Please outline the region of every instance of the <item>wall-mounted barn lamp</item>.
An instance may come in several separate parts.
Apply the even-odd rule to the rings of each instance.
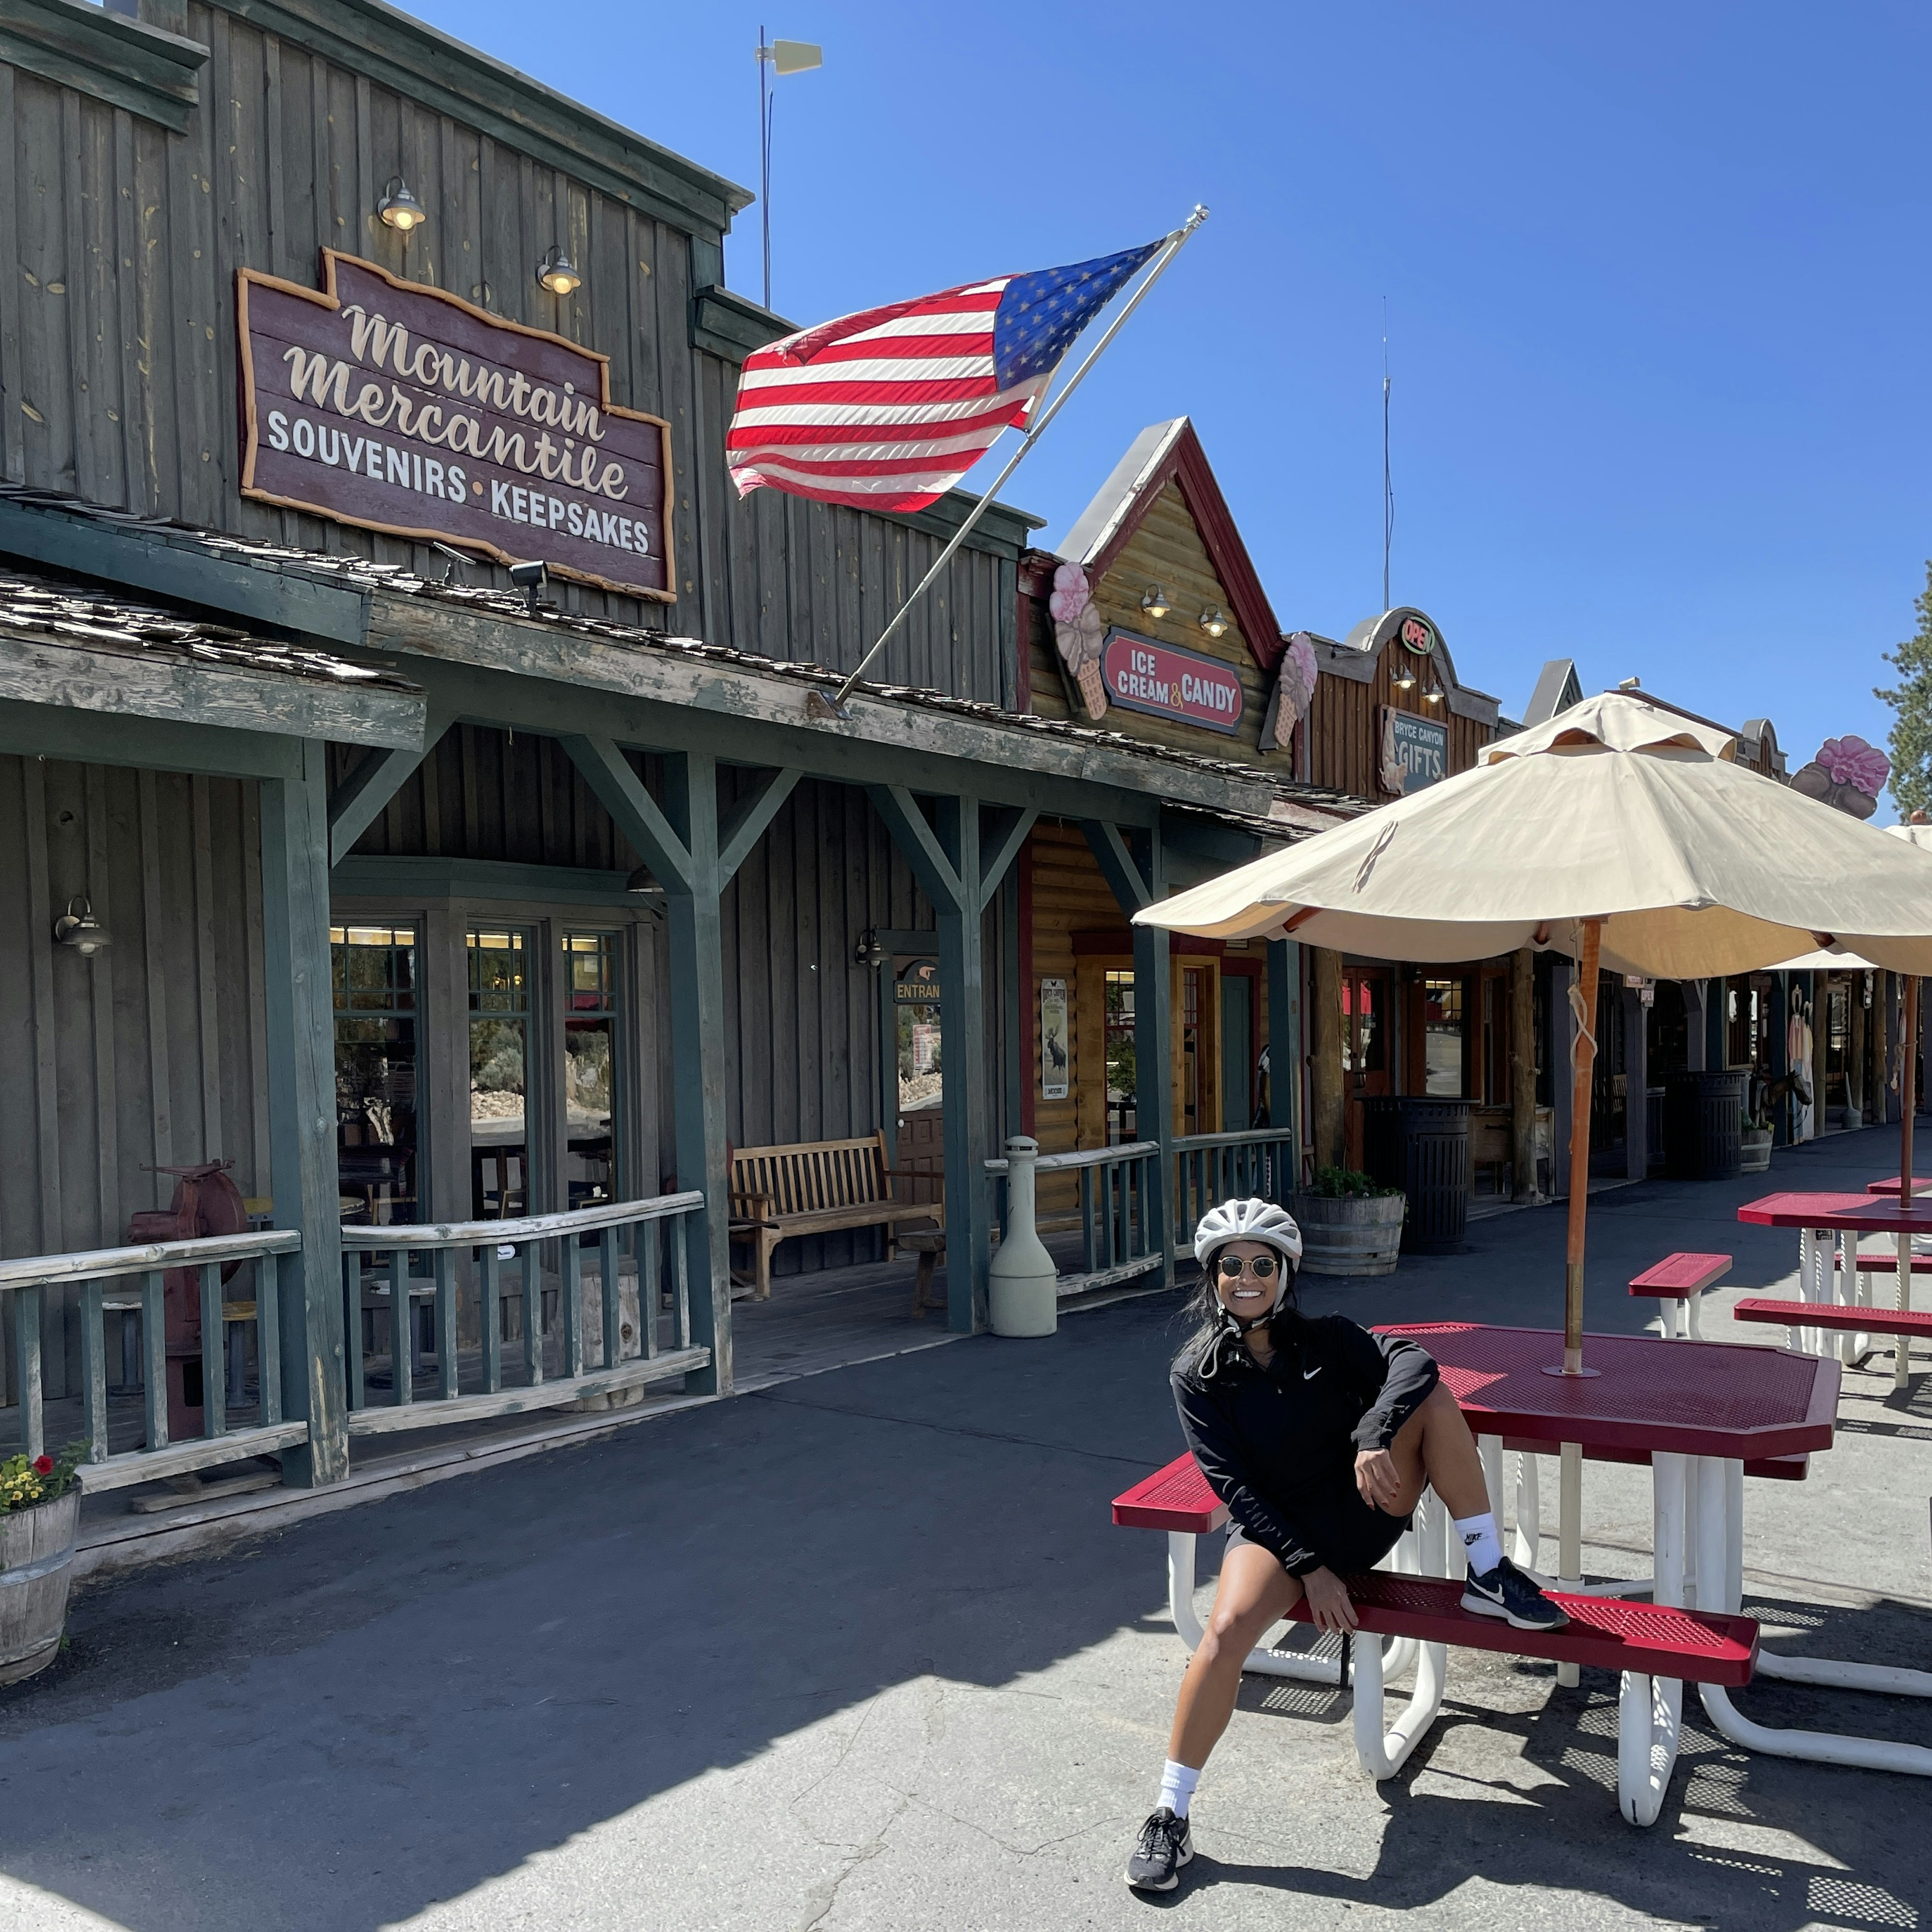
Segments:
[[[854,964],[878,970],[884,965],[888,956],[874,928],[868,928],[861,936],[854,950]]]
[[[1225,634],[1228,627],[1228,620],[1219,607],[1210,605],[1201,612],[1197,621],[1200,630],[1210,638],[1218,639]]]
[[[1171,607],[1166,594],[1159,584],[1150,584],[1145,590],[1141,600],[1141,608],[1148,616],[1157,620],[1166,617]]]
[[[562,297],[572,293],[581,286],[582,278],[571,260],[560,245],[552,245],[536,268],[536,278],[540,285],[554,296]]]
[[[403,176],[392,176],[376,211],[383,224],[406,234],[427,222],[427,212],[412,193]]]
[[[1431,706],[1438,706],[1442,703],[1443,695],[1442,688],[1438,686],[1433,686],[1424,694],[1425,703]]]
[[[1405,664],[1398,668],[1391,680],[1392,688],[1398,692],[1406,692],[1413,689],[1417,682],[1414,672]]]
[[[56,943],[88,957],[112,944],[109,932],[92,914],[90,902],[86,896],[76,896],[69,900],[66,912],[55,923],[53,936]]]

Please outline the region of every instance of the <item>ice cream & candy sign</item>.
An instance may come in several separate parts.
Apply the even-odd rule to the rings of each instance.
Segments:
[[[1217,659],[1162,644],[1117,629],[1108,633],[1102,654],[1101,676],[1108,700],[1127,709],[1193,724],[1232,736],[1239,732],[1245,698],[1241,682],[1233,667]]]

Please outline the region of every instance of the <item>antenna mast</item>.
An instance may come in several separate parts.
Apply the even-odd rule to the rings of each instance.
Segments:
[[[1389,371],[1387,296],[1383,298],[1383,329],[1384,373],[1382,382],[1384,485],[1384,553],[1382,584],[1382,608],[1385,612],[1391,607],[1390,580],[1390,557],[1394,514],[1391,478],[1390,448],[1390,383]]]

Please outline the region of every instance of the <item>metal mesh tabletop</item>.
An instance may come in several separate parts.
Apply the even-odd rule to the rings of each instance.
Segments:
[[[1395,1325],[1382,1331],[1411,1336],[1436,1358],[1446,1382],[1478,1432],[1578,1443],[1587,1448],[1627,1448],[1744,1460],[1793,1454],[1830,1446],[1838,1396],[1839,1364],[1787,1350],[1624,1336],[1590,1335],[1585,1338],[1584,1363],[1597,1373],[1574,1378],[1545,1372],[1562,1359],[1559,1331],[1456,1323]]]
[[[1778,1192],[1746,1204],[1737,1210],[1740,1222],[1778,1227],[1842,1230],[1858,1232],[1932,1232],[1932,1198],[1916,1196],[1909,1205],[1882,1196],[1864,1193]]]

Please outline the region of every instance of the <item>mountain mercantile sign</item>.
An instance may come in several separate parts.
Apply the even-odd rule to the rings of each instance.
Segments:
[[[676,594],[670,562],[670,428],[662,419],[610,404],[608,358],[557,335],[506,321],[441,290],[396,279],[373,264],[325,249],[320,292],[247,269],[239,272],[237,304],[242,388],[243,495],[398,536],[462,545],[507,562],[541,560],[557,573],[634,596],[670,602]]]

